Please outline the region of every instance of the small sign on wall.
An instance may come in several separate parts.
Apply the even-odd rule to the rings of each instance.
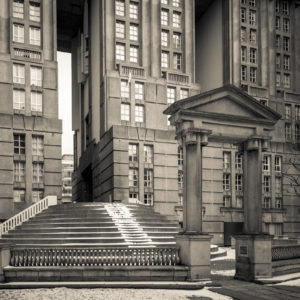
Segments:
[[[239,254],[240,256],[244,256],[248,257],[248,246],[246,245],[241,245],[239,248]]]

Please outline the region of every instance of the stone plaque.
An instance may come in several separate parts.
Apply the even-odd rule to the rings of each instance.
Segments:
[[[243,245],[245,246],[240,246],[239,249],[239,255],[242,256],[248,256],[248,246],[247,246]]]

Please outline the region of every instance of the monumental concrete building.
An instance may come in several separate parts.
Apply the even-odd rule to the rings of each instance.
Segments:
[[[62,203],[72,202],[72,176],[74,168],[74,158],[72,154],[64,154],[62,157]]]
[[[61,199],[61,122],[58,118],[56,44],[56,1],[22,0],[0,0],[0,143],[0,219],[4,220],[47,195],[56,195]]]

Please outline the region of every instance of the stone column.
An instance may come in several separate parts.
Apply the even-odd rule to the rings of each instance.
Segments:
[[[6,0],[0,0],[0,54],[7,54],[11,51],[9,50],[10,42],[10,36],[9,38],[10,32],[10,24],[9,20],[10,16],[10,2]]]
[[[183,147],[184,184],[183,207],[183,232],[177,236],[177,243],[180,247],[180,253],[181,263],[189,267],[189,280],[195,280],[206,279],[210,277],[210,241],[212,236],[202,233],[202,147],[207,145],[208,136],[212,131],[202,129],[194,128],[192,122],[183,122],[176,128],[181,127],[177,132],[177,138]]]

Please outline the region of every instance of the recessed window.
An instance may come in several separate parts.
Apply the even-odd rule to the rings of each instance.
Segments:
[[[181,33],[174,32],[173,35],[173,47],[177,49],[180,49],[181,47],[182,42],[180,41],[182,40],[181,37]]]
[[[272,171],[271,170],[271,156],[269,155],[264,155],[263,160],[263,171],[268,172]]]
[[[181,88],[180,91],[180,99],[184,99],[189,97],[189,90],[187,89]]]
[[[264,176],[263,179],[263,189],[264,193],[270,193],[271,191],[271,177],[269,176]]]
[[[13,193],[14,200],[12,201],[17,202],[25,202],[25,190],[19,189],[21,190],[14,190]]]
[[[276,35],[275,42],[275,47],[276,49],[280,49],[281,41],[281,36],[280,35]]]
[[[129,144],[128,146],[128,150],[129,158],[128,156],[129,162],[137,162],[138,160],[138,145],[136,144]]]
[[[121,0],[116,0],[115,3],[115,11],[116,15],[121,16],[125,16],[125,4],[124,0],[123,1]]]
[[[298,122],[300,119],[300,106],[296,105],[295,108],[295,118]]]
[[[276,73],[276,86],[279,87],[280,87],[281,83],[281,73]]]
[[[287,1],[283,1],[282,4],[282,13],[285,15],[289,15],[289,2]]]
[[[121,21],[117,21],[116,24],[116,36],[117,38],[121,38],[124,39],[125,37],[125,22]]]
[[[138,100],[144,100],[144,84],[139,82],[135,82],[135,99]]]
[[[130,40],[133,41],[138,41],[138,25],[132,24],[130,24]]]
[[[281,20],[280,16],[276,16],[275,23],[275,28],[276,30],[280,30]]]
[[[256,25],[256,11],[252,10],[249,10],[249,24],[252,25]]]
[[[121,97],[124,98],[129,98],[130,96],[130,85],[128,81],[126,80],[121,80]]]
[[[223,169],[230,169],[231,167],[231,153],[229,152],[223,152]]]
[[[284,87],[286,88],[290,88],[290,74],[284,74]]]
[[[39,156],[43,156],[44,154],[44,141],[43,136],[34,136],[36,135],[32,136],[32,155]]]
[[[180,7],[181,5],[181,0],[173,0],[173,6],[176,7]]]
[[[25,91],[23,90],[18,89],[14,89],[13,92],[13,108],[19,110],[24,110],[25,108]]]
[[[134,2],[130,2],[129,12],[130,14],[130,18],[134,19],[138,19],[138,3]]]
[[[130,62],[134,63],[138,63],[138,59],[139,47],[137,46],[130,46]]]
[[[129,171],[129,187],[138,187],[138,170],[136,169],[130,168]]]
[[[275,208],[280,209],[282,208],[282,199],[280,198],[276,198],[275,201]]]
[[[284,17],[283,22],[283,31],[285,32],[289,32],[290,30],[290,20],[289,19],[285,19]]]
[[[269,197],[264,197],[263,202],[263,208],[266,209],[270,209],[271,207],[271,198]]]
[[[246,62],[247,60],[247,47],[243,46],[241,48],[241,60],[242,62]]]
[[[23,162],[21,162],[17,161],[19,162],[14,162],[14,181],[17,182],[25,182],[25,163]]]
[[[31,66],[30,68],[31,84],[32,85],[41,87],[42,85],[42,68],[40,67]]]
[[[29,17],[31,21],[40,22],[40,17],[41,13],[40,10],[40,3],[32,2],[30,2],[29,9]]]
[[[169,24],[169,11],[164,9],[162,9],[161,12],[161,25],[163,25],[168,26]]]
[[[289,70],[290,68],[290,56],[284,55],[283,66],[284,70]]]
[[[237,197],[236,198],[236,207],[239,208],[243,208],[243,197],[239,196]]]
[[[41,32],[40,28],[34,27],[30,27],[29,31],[30,43],[32,45],[40,46],[41,44]]]
[[[178,189],[181,190],[183,189],[183,172],[182,170],[178,170]]]
[[[282,157],[280,156],[275,156],[275,172],[281,172],[282,168]]]
[[[151,169],[146,169],[145,167],[144,172],[144,187],[148,188],[152,188],[153,186],[153,170]]]
[[[25,84],[25,65],[19,64],[15,64],[14,62],[13,67],[13,83],[20,84]]]
[[[161,58],[161,67],[166,68],[170,67],[169,66],[169,53],[164,51],[162,51]]]
[[[252,44],[256,44],[257,37],[257,33],[256,30],[252,29],[250,29],[250,41]]]
[[[129,203],[138,203],[139,200],[137,199],[139,199],[138,194],[139,193],[129,193]]]
[[[249,0],[249,6],[255,7],[256,5],[256,0]]]
[[[283,50],[286,51],[290,51],[290,39],[287,37],[283,37]]]
[[[14,0],[13,3],[13,17],[18,18],[19,18],[23,19],[24,17],[24,0]]]
[[[281,194],[282,190],[282,186],[281,177],[275,177],[275,193],[277,194]]]
[[[153,206],[153,202],[154,202],[153,198],[153,194],[151,193],[144,193],[144,204],[146,205]]]
[[[174,53],[173,56],[173,66],[175,70],[181,70],[182,68],[182,55],[177,53]]]
[[[174,103],[176,99],[176,88],[174,87],[167,87],[167,103],[170,104]]]
[[[291,105],[289,104],[285,104],[285,119],[290,119],[291,117]]]
[[[135,105],[135,122],[143,123],[144,121],[144,106],[142,105]]]
[[[250,48],[250,63],[257,63],[257,50],[254,48]]]
[[[242,169],[243,167],[243,155],[240,153],[236,153],[235,158],[235,168],[238,169]]]
[[[144,148],[144,162],[146,163],[153,164],[153,146],[149,145],[145,145]]]
[[[279,69],[281,68],[281,55],[280,54],[276,54],[276,68]]]
[[[246,81],[247,79],[247,67],[243,65],[241,67],[241,79],[242,81]]]
[[[37,162],[33,162],[32,166],[33,168],[33,183],[43,183],[44,177],[44,167],[43,163]]]
[[[161,4],[166,5],[170,4],[169,3],[169,0],[161,0]]]
[[[44,198],[44,192],[41,190],[33,190],[32,193],[32,201],[33,203],[37,203],[38,202]]]
[[[173,12],[173,27],[178,28],[182,27],[181,26],[181,13],[177,12]]]
[[[229,191],[231,190],[230,185],[230,180],[231,182],[230,178],[230,174],[223,174],[223,191]]]
[[[298,124],[296,124],[295,127],[295,138],[296,140],[300,140],[300,125]]]
[[[291,139],[292,135],[291,128],[291,124],[289,123],[285,123],[285,138],[287,139]]]
[[[236,174],[235,177],[235,190],[238,192],[242,192],[243,190],[243,178],[241,174]]]
[[[243,6],[240,10],[240,14],[241,22],[244,23],[246,22],[246,8],[243,8]]]
[[[180,147],[178,149],[178,165],[183,165],[183,149],[184,148]]]
[[[279,0],[276,0],[275,5],[275,9],[276,13],[279,13],[280,11],[280,4]]]
[[[161,45],[165,47],[168,47],[169,45],[169,32],[164,30],[163,30],[161,34]]]
[[[231,207],[231,196],[223,196],[223,207]]]
[[[21,134],[14,134],[14,154],[20,155],[24,155],[25,153],[25,135]]]
[[[42,112],[43,108],[42,97],[42,93],[33,91],[31,93],[31,111],[40,112]]]
[[[250,68],[250,82],[255,83],[256,83],[257,79],[257,68],[251,67]]]
[[[130,121],[130,104],[122,103],[121,104],[121,120],[124,121]]]
[[[241,40],[242,42],[246,42],[247,38],[247,31],[245,27],[242,27],[241,30]]]
[[[13,41],[16,42],[20,43],[24,43],[24,25],[18,24],[13,24]]]
[[[126,60],[125,59],[125,45],[121,43],[116,43],[116,59],[122,61]]]

